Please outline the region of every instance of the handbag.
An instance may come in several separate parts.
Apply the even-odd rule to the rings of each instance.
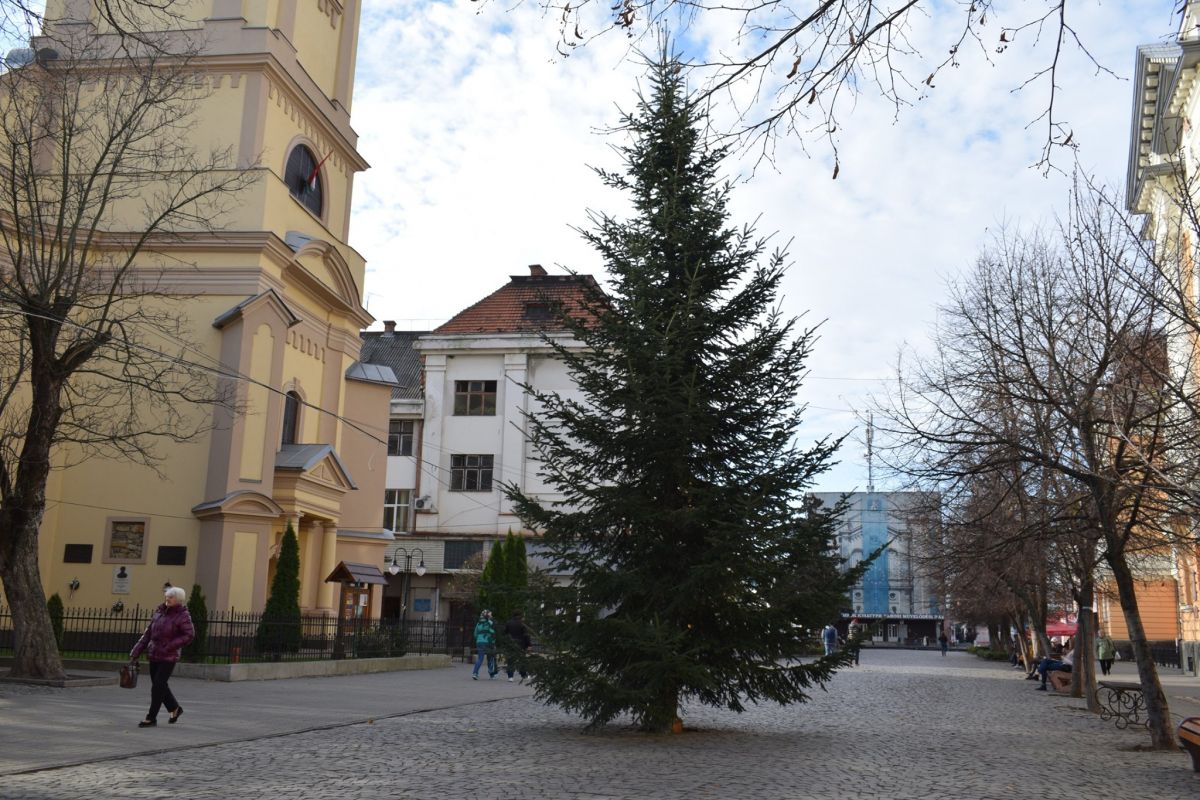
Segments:
[[[119,683],[121,688],[130,689],[136,689],[140,668],[137,662],[132,662],[121,667]]]

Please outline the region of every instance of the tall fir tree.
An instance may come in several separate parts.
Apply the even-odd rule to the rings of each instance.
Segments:
[[[574,575],[573,585],[556,590],[533,623],[547,654],[535,663],[536,696],[601,724],[628,713],[643,731],[668,731],[688,700],[741,711],[747,702],[799,703],[847,662],[844,652],[806,664],[804,631],[835,619],[860,569],[841,574],[835,548],[836,512],[804,500],[813,478],[828,468],[839,441],[827,438],[804,450],[793,443],[802,417],[797,400],[814,333],[779,315],[775,307],[785,268],[783,253],[766,254],[766,243],[751,228],[729,225],[730,186],[717,174],[726,150],[705,145],[703,112],[691,102],[677,62],[663,55],[648,71],[649,93],[623,121],[632,139],[622,147],[625,174],[596,170],[604,182],[630,196],[634,212],[627,221],[593,212],[585,237],[602,256],[612,281],[608,295],[596,289],[581,314],[559,308],[557,323],[584,346],[572,349],[547,336],[585,398],[581,401],[529,388],[543,407],[526,421],[545,476],[566,502],[545,504],[511,484],[504,487],[525,525],[544,532],[543,544],[557,571]]]
[[[257,634],[257,646],[261,653],[295,653],[301,648],[301,614],[299,605],[300,569],[298,540],[290,521],[282,538],[274,576]]]
[[[508,609],[509,615],[518,610],[524,611],[528,586],[528,566],[525,542],[522,537],[514,535],[510,530],[507,535],[505,542],[506,553],[505,558],[506,577],[505,582],[510,596]]]
[[[493,543],[487,560],[480,576],[478,594],[478,605],[480,610],[491,610],[496,620],[504,620],[502,607],[504,594],[503,584],[506,574],[504,541],[500,540]]]

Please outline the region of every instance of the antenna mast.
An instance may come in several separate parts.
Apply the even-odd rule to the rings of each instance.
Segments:
[[[867,452],[868,482],[867,489],[868,493],[874,493],[873,466],[873,411],[869,415],[867,432],[866,436]]]

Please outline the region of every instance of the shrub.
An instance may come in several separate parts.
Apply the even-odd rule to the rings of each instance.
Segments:
[[[182,649],[183,656],[186,661],[193,662],[201,662],[205,660],[207,653],[207,611],[206,602],[199,584],[193,585],[187,605],[194,626],[195,634],[193,641]]]
[[[300,650],[302,632],[299,599],[300,582],[299,577],[299,551],[297,538],[290,521],[283,537],[270,592],[257,633],[256,641],[259,652],[265,654],[295,653]]]

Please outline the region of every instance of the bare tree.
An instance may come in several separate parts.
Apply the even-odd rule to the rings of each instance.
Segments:
[[[1069,214],[1053,235],[1001,233],[942,309],[932,358],[916,359],[893,396],[884,400],[894,462],[919,479],[955,487],[971,475],[1008,473],[1016,465],[1047,473],[1061,483],[1059,509],[1080,508],[1071,524],[1058,523],[1064,533],[1078,535],[1086,525],[1094,525],[1119,595],[1146,700],[1152,743],[1157,748],[1174,748],[1170,716],[1136,602],[1132,554],[1161,547],[1179,534],[1178,517],[1195,512],[1200,428],[1190,410],[1196,408],[1195,387],[1169,370],[1164,329],[1170,287],[1164,286],[1128,220],[1087,189],[1074,192]],[[1080,603],[1087,606],[1088,587],[1080,585]]]
[[[15,641],[14,675],[58,678],[64,674],[48,617],[38,567],[38,532],[46,505],[46,483],[50,471],[99,455],[155,466],[157,441],[191,439],[209,427],[213,404],[229,400],[210,367],[195,362],[181,297],[170,291],[170,273],[188,269],[172,248],[180,239],[213,231],[234,201],[233,194],[249,180],[228,150],[196,151],[190,143],[193,111],[208,91],[206,77],[184,52],[166,56],[162,50],[76,24],[36,43],[52,48],[55,54],[0,75],[0,349],[0,580],[13,614]]]
[[[779,135],[826,140],[837,158],[839,119],[864,93],[882,96],[898,113],[931,91],[968,57],[992,62],[1017,43],[1034,48],[1040,56],[1028,73],[1014,80],[1015,89],[1036,89],[1046,96],[1041,113],[1029,123],[1044,131],[1041,164],[1048,165],[1055,149],[1072,149],[1078,144],[1069,121],[1062,117],[1058,101],[1066,68],[1112,73],[1095,59],[1076,29],[1071,12],[1088,1],[1047,0],[1015,5],[988,0],[968,0],[950,5],[921,0],[648,0],[619,0],[615,3],[586,0],[536,0],[558,25],[558,53],[564,57],[597,37],[621,32],[636,41],[663,28],[709,40],[716,31],[728,31],[727,39],[715,42],[716,58],[687,65],[703,77],[698,103],[716,98],[732,104],[739,118],[734,133],[769,156]],[[950,22],[941,38],[920,47],[920,25],[931,20]],[[1164,27],[1176,4],[1163,4]]]

